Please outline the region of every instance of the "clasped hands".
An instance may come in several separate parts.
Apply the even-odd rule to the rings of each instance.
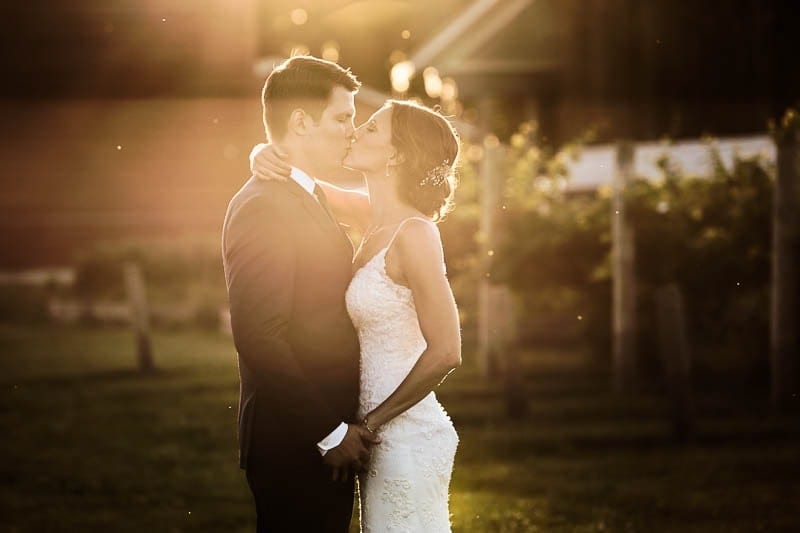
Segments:
[[[347,432],[341,443],[327,452],[323,458],[323,462],[333,468],[333,481],[344,481],[348,480],[351,470],[355,473],[364,472],[369,461],[372,447],[380,443],[380,439],[365,421],[360,424],[348,424]]]

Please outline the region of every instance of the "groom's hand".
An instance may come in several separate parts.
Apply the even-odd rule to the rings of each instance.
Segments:
[[[348,430],[342,442],[336,447],[328,451],[322,461],[333,468],[333,479],[345,481],[349,476],[349,470],[362,471],[369,461],[370,455],[369,447],[380,442],[377,438],[360,425],[348,424]]]

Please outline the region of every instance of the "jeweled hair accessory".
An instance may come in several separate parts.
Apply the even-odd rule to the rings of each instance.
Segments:
[[[450,172],[450,163],[449,159],[444,159],[442,163],[426,172],[425,177],[420,181],[420,185],[426,185],[439,186],[446,180]]]

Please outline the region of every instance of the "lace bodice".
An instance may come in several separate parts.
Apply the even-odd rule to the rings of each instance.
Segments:
[[[381,531],[429,531],[438,533],[449,531],[448,489],[458,437],[447,415],[432,391],[421,401],[380,428],[381,444],[374,450],[367,474],[360,476],[359,483],[363,531],[367,533]],[[421,220],[431,225],[426,219],[407,219],[401,223],[387,245],[356,271],[346,293],[347,308],[359,337],[361,348],[360,401],[359,417],[364,416],[384,401],[408,375],[427,345],[419,324],[412,292],[409,288],[395,282],[386,272],[386,255],[400,230],[409,220]]]
[[[425,219],[412,218],[402,222],[386,246],[379,251],[356,272],[346,293],[347,309],[358,334],[361,347],[360,417],[364,415],[382,403],[400,384],[409,373],[427,346],[420,327],[411,289],[397,283],[386,273],[386,255],[402,227],[411,220],[420,220],[433,224]],[[404,414],[412,417],[425,415],[423,406],[434,407],[432,415],[439,417],[442,413],[441,408],[432,393]]]
[[[387,274],[385,268],[385,258],[389,247],[384,247],[355,274],[346,295],[348,311],[359,334],[362,355],[361,366],[361,409],[367,412],[375,407],[391,394],[410,371],[426,347],[426,343],[419,326],[413,299],[409,288],[395,283]]]

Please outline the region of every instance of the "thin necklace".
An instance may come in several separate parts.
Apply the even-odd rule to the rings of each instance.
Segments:
[[[364,239],[365,241],[372,237],[374,234],[383,229],[384,229],[390,225],[385,224],[381,224],[379,225],[373,225],[370,231],[368,231]]]
[[[364,245],[371,239],[374,234],[383,229],[387,227],[387,225],[374,225],[365,235],[361,242],[359,248],[359,252],[363,249]]]

